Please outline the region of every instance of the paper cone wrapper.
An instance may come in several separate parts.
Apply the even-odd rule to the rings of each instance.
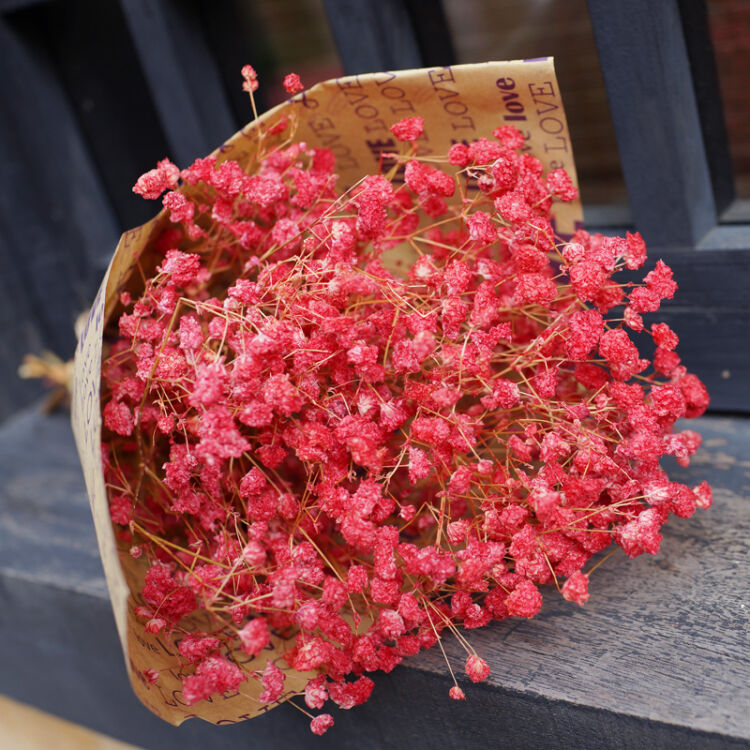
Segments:
[[[281,104],[240,130],[214,152],[219,161],[234,159],[247,171],[255,165],[259,124],[269,127],[290,114],[298,122],[295,140],[331,150],[336,157],[339,190],[347,189],[364,176],[378,172],[382,152],[397,152],[400,147],[388,128],[402,118],[419,115],[424,118],[424,135],[417,141],[420,155],[445,154],[453,143],[487,137],[499,126],[511,123],[525,135],[525,150],[541,160],[546,170],[564,167],[576,185],[577,179],[567,123],[551,57],[531,60],[489,63],[368,74],[325,81]],[[139,261],[147,262],[151,243],[170,222],[163,212],[149,222],[122,235],[96,297],[76,350],[72,408],[72,423],[96,529],[98,543],[125,662],[134,692],[151,711],[176,726],[193,716],[218,724],[237,722],[270,710],[257,699],[263,688],[251,675],[236,691],[188,706],[181,696],[182,662],[177,650],[177,639],[167,634],[149,635],[133,611],[142,601],[139,593],[148,563],[131,558],[126,545],[118,544],[110,517],[102,465],[101,369],[104,331],[118,305],[119,296]],[[245,670],[263,670],[269,658],[286,672],[285,691],[275,706],[302,690],[312,674],[302,674],[289,669],[282,656],[288,645],[276,637],[268,649],[252,660],[240,650],[232,656]],[[581,224],[582,214],[579,201],[556,204],[555,229],[560,236],[571,235]],[[181,620],[188,629],[205,630],[211,626],[198,618]],[[144,674],[148,670],[159,671],[159,679],[152,685]]]

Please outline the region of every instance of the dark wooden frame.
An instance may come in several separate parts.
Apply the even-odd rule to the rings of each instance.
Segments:
[[[722,225],[721,216],[735,198],[732,171],[704,0],[634,0],[624,3],[613,0],[587,0],[606,85],[635,227],[645,235],[652,253],[672,265],[681,287],[676,302],[665,306],[663,317],[682,335],[681,351],[686,363],[704,379],[711,393],[713,411],[747,413],[750,400],[750,307],[745,289],[750,281],[750,224]]]

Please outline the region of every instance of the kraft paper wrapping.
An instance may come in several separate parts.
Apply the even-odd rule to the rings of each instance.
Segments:
[[[420,155],[445,154],[452,143],[491,136],[493,128],[511,123],[525,135],[525,149],[541,160],[546,170],[564,167],[575,184],[577,180],[569,132],[551,57],[521,61],[499,62],[359,75],[323,82],[277,106],[235,134],[215,152],[219,160],[235,159],[247,170],[254,166],[259,123],[270,126],[289,114],[297,120],[296,140],[331,149],[336,157],[339,190],[348,188],[365,175],[377,172],[382,152],[398,152],[400,147],[388,128],[403,117],[421,115],[425,122],[424,135],[417,141]],[[175,726],[194,716],[217,724],[237,722],[270,710],[257,700],[262,689],[259,681],[251,677],[236,691],[188,707],[181,696],[181,665],[175,641],[167,634],[149,635],[134,615],[146,564],[133,559],[116,540],[110,517],[101,461],[101,405],[100,380],[104,330],[115,309],[119,295],[139,259],[148,251],[150,241],[169,223],[163,212],[146,224],[123,234],[96,297],[76,350],[72,408],[72,423],[92,510],[98,542],[117,627],[131,684],[136,695],[153,712]],[[248,671],[264,669],[269,658],[288,674],[279,704],[301,690],[309,676],[291,671],[282,658],[286,643],[276,638],[265,652],[252,660],[240,650],[231,656]],[[582,221],[580,201],[556,205],[556,231],[563,236],[572,234]],[[157,683],[151,685],[143,674],[149,668],[160,673]],[[182,622],[202,631],[209,624],[183,617]]]

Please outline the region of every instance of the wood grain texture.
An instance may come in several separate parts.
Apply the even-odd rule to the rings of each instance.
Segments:
[[[673,518],[665,529],[660,554],[629,560],[620,551],[592,575],[589,604],[579,609],[550,593],[540,614],[531,621],[506,621],[471,634],[470,641],[494,667],[489,684],[521,692],[532,690],[554,700],[566,700],[596,708],[709,731],[750,738],[750,587],[747,572],[750,555],[750,428],[744,420],[705,418],[689,425],[699,430],[707,443],[689,469],[673,469],[674,477],[692,486],[707,477],[715,488],[715,507],[688,520]],[[443,668],[439,653],[430,651],[411,662],[411,666],[439,673]],[[449,644],[449,655],[459,655],[454,643]]]
[[[140,175],[166,156],[171,156],[137,53],[118,3],[95,0],[66,0],[66,3],[44,3],[23,13],[25,24],[39,36],[40,44],[49,50],[60,85],[73,111],[101,180],[101,190],[110,201],[116,217],[118,232],[145,223],[159,210],[159,203],[147,200],[132,192],[132,187]],[[105,258],[112,252],[113,247],[102,247]]]
[[[635,225],[648,241],[652,258],[662,256],[674,269],[680,288],[676,302],[665,305],[658,317],[676,328],[681,338],[680,354],[685,364],[705,381],[712,396],[711,410],[746,414],[750,408],[750,363],[748,359],[750,324],[746,289],[750,280],[750,231],[747,226],[718,226],[718,213],[728,205],[734,195],[729,154],[704,3],[679,0],[618,2],[614,0],[587,0],[605,81]]]
[[[715,507],[688,520],[673,519],[667,528],[661,554],[629,561],[619,552],[592,576],[590,603],[579,609],[549,590],[541,614],[530,621],[507,621],[468,634],[471,641],[490,663],[493,671],[487,685],[463,685],[469,700],[457,703],[446,696],[451,683],[438,650],[427,651],[389,675],[378,675],[372,701],[351,712],[336,712],[336,726],[326,738],[326,747],[371,750],[384,747],[441,748],[491,747],[530,748],[750,748],[750,646],[750,581],[747,575],[750,523],[750,420],[712,417],[691,422],[707,442],[689,470],[675,468],[674,478],[693,483],[707,477],[715,486]],[[93,531],[66,417],[46,418],[27,410],[0,429],[0,540],[0,691],[144,748],[191,750],[221,740],[222,748],[319,747],[322,742],[308,733],[306,717],[287,706],[241,725],[219,729],[194,720],[177,729],[162,723],[137,703],[127,683],[95,546]],[[463,658],[455,643],[446,638],[446,648],[458,674]]]
[[[0,475],[3,479],[0,494],[0,568],[4,575],[95,597],[106,596],[107,591],[94,533],[93,523],[67,416],[59,413],[46,418],[35,410],[21,412],[5,423],[0,431]]]

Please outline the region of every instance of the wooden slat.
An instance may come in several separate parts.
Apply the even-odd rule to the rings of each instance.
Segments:
[[[649,268],[660,256],[672,269],[679,288],[673,301],[665,301],[660,311],[647,317],[648,322],[666,321],[679,334],[680,342],[677,350],[686,366],[704,381],[711,396],[711,411],[746,413],[750,411],[750,299],[746,292],[750,274],[750,251],[738,250],[661,251],[657,248],[649,251]],[[649,345],[644,351],[646,356],[653,355],[653,346]]]
[[[36,313],[24,288],[24,283],[19,275],[17,258],[3,238],[2,224],[0,224],[0,329],[3,333],[0,337],[0,382],[3,386],[0,392],[0,422],[15,412],[18,408],[39,398],[43,388],[40,382],[21,381],[17,376],[17,369],[23,356],[27,351],[40,352],[45,346]]]
[[[711,397],[710,410],[714,412],[745,414],[750,410],[750,363],[748,359],[748,348],[750,344],[750,311],[729,312],[725,310],[675,308],[667,308],[657,315],[649,316],[650,320],[665,322],[676,331],[681,340],[678,349],[683,364],[693,373],[697,374],[705,384]],[[653,355],[653,344],[647,349],[647,355]]]
[[[711,37],[706,2],[693,0],[678,0],[700,121],[717,212],[722,214],[736,198],[733,168],[729,145],[716,63]],[[750,233],[747,241],[750,247]]]
[[[0,104],[0,130],[3,134],[0,179],[4,197],[0,204],[0,217],[8,243],[24,261],[18,265],[27,276],[31,298],[46,303],[38,308],[46,329],[53,339],[72,341],[70,327],[72,310],[86,304],[107,263],[119,231],[112,209],[102,189],[98,172],[55,71],[54,64],[32,28],[25,24],[1,22],[0,27],[0,72],[5,88]]]
[[[456,57],[448,23],[443,7],[443,0],[403,0],[409,17],[420,53],[421,65],[428,67],[439,67],[448,66],[456,63]]]
[[[634,0],[624,3],[619,0],[587,0],[607,91],[631,207],[636,226],[652,246],[693,247],[716,223],[716,209],[680,15],[678,0]]]
[[[234,3],[209,0],[197,0],[197,19],[200,24],[218,72],[221,78],[233,119],[240,127],[252,118],[251,104],[247,93],[242,90],[241,67],[246,64],[252,64],[258,74],[261,84],[254,94],[254,98],[258,112],[265,111],[278,102],[270,99],[268,82],[274,72],[274,46],[263,19],[260,5],[256,3],[244,3],[240,6]],[[294,5],[286,11],[293,15]]]
[[[590,602],[581,609],[548,590],[542,612],[531,621],[511,620],[466,633],[473,646],[491,663],[490,681],[474,687],[462,675],[463,653],[455,641],[446,638],[445,647],[468,697],[466,702],[451,701],[447,695],[451,681],[438,649],[431,649],[389,675],[377,674],[372,701],[351,711],[335,711],[336,725],[325,738],[325,747],[376,750],[386,747],[570,749],[591,748],[648,748],[652,750],[739,750],[750,747],[750,719],[744,707],[750,704],[750,579],[747,575],[750,505],[745,501],[750,474],[750,419],[706,418],[685,423],[703,434],[706,444],[690,468],[670,470],[674,478],[692,485],[707,478],[715,488],[715,507],[688,520],[671,519],[659,554],[629,561],[620,551],[593,574]],[[127,682],[97,556],[93,530],[66,416],[44,419],[27,411],[0,429],[0,535],[0,691],[134,744],[166,750],[190,750],[214,746],[225,748],[321,747],[321,741],[309,733],[306,717],[287,706],[237,726],[217,728],[195,720],[175,729],[155,718],[135,701]]]
[[[144,223],[157,212],[160,203],[145,200],[130,190],[138,177],[170,153],[154,105],[123,15],[118,3],[95,0],[66,0],[61,3],[48,3],[37,9],[30,19],[54,62],[60,85],[70,103],[92,157],[98,168],[103,187],[113,207],[121,231]],[[115,60],[118,64],[106,64],[106,60]]]
[[[471,634],[474,647],[491,655],[490,662],[497,669],[489,681],[508,690],[525,691],[531,688],[553,700],[584,703],[592,708],[643,717],[658,722],[750,739],[750,715],[744,708],[750,704],[750,578],[744,575],[750,556],[746,540],[750,530],[750,504],[746,502],[750,466],[747,457],[750,446],[750,421],[746,419],[706,418],[683,422],[703,435],[705,444],[688,469],[668,467],[672,477],[691,486],[706,478],[714,486],[715,506],[684,521],[673,517],[665,528],[659,556],[645,555],[630,561],[620,551],[591,576],[590,602],[580,610],[551,595],[546,601],[540,619],[510,622]],[[604,721],[599,742],[581,742],[580,747],[680,747],[679,742],[662,745],[655,736],[653,743],[646,732],[639,741],[618,739]],[[428,652],[418,664],[438,674],[442,668],[439,654]],[[461,652],[450,642],[449,657]]]
[[[31,19],[21,14],[0,18],[0,77],[3,81],[3,95],[0,99],[0,230],[3,273],[0,282],[3,291],[2,314],[5,341],[9,350],[0,363],[0,415],[4,416],[21,406],[35,388],[14,383],[15,371],[25,351],[47,347],[66,357],[72,354],[74,344],[73,323],[78,313],[87,307],[99,283],[120,229],[74,114],[57,77],[55,68]]]
[[[402,0],[361,0],[353,4],[350,0],[322,0],[344,70],[348,74],[355,74],[420,67],[422,63],[418,42],[406,5]]]
[[[174,159],[182,165],[210,152],[224,141],[237,129],[215,61],[209,51],[191,3],[181,3],[177,0],[120,0],[134,43],[138,49],[142,67]]]

